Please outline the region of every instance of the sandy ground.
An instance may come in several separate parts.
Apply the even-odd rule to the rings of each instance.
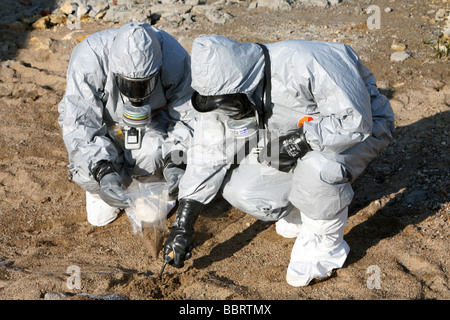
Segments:
[[[344,236],[352,249],[347,261],[330,279],[302,288],[291,287],[284,280],[294,239],[285,239],[276,234],[274,224],[260,222],[231,207],[219,197],[210,204],[197,223],[194,255],[181,270],[168,266],[162,279],[157,275],[162,265],[162,257],[152,260],[139,235],[135,235],[125,214],[106,227],[93,227],[86,220],[84,192],[69,178],[67,155],[57,121],[57,106],[65,91],[65,74],[71,51],[84,36],[113,25],[95,22],[82,24],[79,30],[69,30],[64,24],[45,30],[17,30],[4,28],[0,30],[0,201],[0,300],[83,299],[178,300],[287,300],[310,299],[333,300],[341,299],[376,300],[432,299],[445,300],[450,299],[449,282],[450,255],[449,250],[449,123],[450,85],[448,57],[444,54],[439,57],[432,45],[441,36],[439,29],[446,22],[434,16],[439,8],[450,8],[447,1],[397,1],[374,1],[381,9],[381,29],[368,29],[366,22],[369,16],[362,11],[366,5],[349,2],[330,8],[311,8],[286,11],[271,11],[261,8],[250,11],[241,3],[223,8],[235,17],[225,25],[214,25],[200,15],[190,26],[176,26],[162,19],[155,25],[174,35],[189,51],[193,39],[200,34],[219,33],[240,41],[270,42],[291,39],[338,41],[351,44],[375,75],[380,88],[389,98],[396,115],[396,134],[394,140],[354,183],[355,197]],[[405,44],[410,57],[402,62],[390,61],[393,43]]]

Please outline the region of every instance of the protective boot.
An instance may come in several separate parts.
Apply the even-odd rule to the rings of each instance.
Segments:
[[[121,209],[111,206],[102,200],[98,194],[93,194],[87,191],[86,192],[86,203],[87,219],[90,224],[97,227],[104,226],[110,223],[116,219]]]
[[[348,207],[331,220],[315,220],[301,214],[302,225],[301,231],[294,244],[291,254],[291,259],[287,270],[286,279],[289,284],[293,286],[306,286],[314,279],[323,279],[329,277],[332,273],[333,269],[341,268],[345,261],[349,252],[350,248],[343,238],[344,231],[347,221]]]
[[[164,259],[168,261],[168,254],[173,251],[174,255],[173,259],[168,263],[175,267],[180,268],[184,266],[184,261],[191,257],[192,243],[194,232],[194,224],[205,205],[195,200],[182,198],[180,201],[175,220],[164,246]]]
[[[275,224],[276,232],[285,238],[295,238],[299,235],[301,228],[302,223],[301,219],[300,212],[297,208],[294,208],[288,215],[278,220]]]

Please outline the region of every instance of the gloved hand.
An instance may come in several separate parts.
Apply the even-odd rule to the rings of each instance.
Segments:
[[[180,180],[183,175],[185,171],[186,165],[184,160],[184,154],[181,150],[177,156],[178,151],[174,151],[166,156],[164,160],[164,164],[163,175],[166,180],[169,187],[169,196],[172,198],[176,198],[178,194],[178,188]],[[175,163],[174,159],[176,160],[180,159],[179,163]]]
[[[94,178],[98,181],[100,186],[99,195],[101,199],[111,206],[121,208],[126,208],[130,206],[125,195],[125,193],[122,187],[122,178],[116,171],[112,163],[106,161],[102,161],[94,168],[93,173]]]
[[[168,254],[173,251],[175,257],[168,263],[179,269],[184,266],[184,261],[190,258],[192,254],[191,252],[193,247],[192,243],[194,231],[194,225],[204,206],[203,204],[195,200],[182,198],[180,202],[175,220],[170,233],[164,245],[164,259],[168,261]]]
[[[298,159],[303,157],[308,152],[312,150],[305,138],[303,128],[291,131],[287,134],[278,138],[278,141],[269,141],[266,147],[258,154],[258,163],[266,164],[284,172],[289,172],[296,164]],[[272,147],[277,145],[278,142],[278,150],[272,150]]]
[[[122,187],[122,179],[119,174],[114,172],[115,173],[110,173],[105,175],[100,181],[100,189],[99,194],[102,200],[111,206],[116,207],[123,209],[128,207],[131,205],[127,201],[127,196],[126,198],[124,190]]]

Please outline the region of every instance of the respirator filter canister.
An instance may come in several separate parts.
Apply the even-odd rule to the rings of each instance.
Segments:
[[[238,120],[231,118],[227,121],[227,126],[228,128],[236,139],[242,139],[250,137],[257,133],[259,128],[259,124],[257,114],[255,110],[255,116],[246,117],[242,119],[238,119]]]
[[[138,106],[134,105],[130,103],[125,103],[123,107],[123,118],[124,124],[130,127],[143,127],[147,125],[150,121],[151,115],[151,105],[147,102],[143,102]]]

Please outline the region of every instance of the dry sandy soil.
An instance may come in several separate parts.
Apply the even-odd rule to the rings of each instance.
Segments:
[[[288,11],[272,11],[262,8],[247,10],[248,4],[242,2],[224,7],[234,18],[224,25],[215,25],[199,15],[190,26],[176,26],[162,19],[155,24],[173,35],[189,50],[193,39],[200,34],[214,33],[226,35],[238,41],[272,42],[288,39],[339,41],[352,45],[375,75],[381,90],[390,100],[396,115],[396,134],[394,140],[354,183],[355,195],[344,237],[352,249],[345,265],[327,280],[300,288],[291,287],[284,280],[294,239],[284,239],[276,234],[274,224],[260,222],[231,207],[219,197],[210,204],[197,223],[194,255],[181,270],[168,265],[162,278],[158,277],[163,258],[151,259],[139,235],[133,234],[126,213],[106,227],[93,227],[86,220],[84,191],[69,179],[67,155],[57,121],[57,106],[64,93],[66,68],[73,48],[84,36],[113,25],[96,22],[82,23],[81,29],[71,30],[61,24],[45,30],[28,30],[0,29],[0,120],[0,300],[84,299],[177,300],[288,300],[311,299],[331,300],[344,299],[372,300],[449,299],[450,237],[449,166],[450,81],[448,57],[443,53],[439,58],[433,46],[445,21],[434,18],[439,8],[450,8],[447,1],[372,0],[381,10],[381,29],[368,29],[366,22],[369,15],[363,12],[370,2],[348,1],[331,8],[299,8]],[[403,43],[411,57],[402,62],[392,62],[390,58],[393,43]],[[75,278],[71,266],[80,268],[80,282],[70,282]],[[379,287],[375,280],[379,276]]]

